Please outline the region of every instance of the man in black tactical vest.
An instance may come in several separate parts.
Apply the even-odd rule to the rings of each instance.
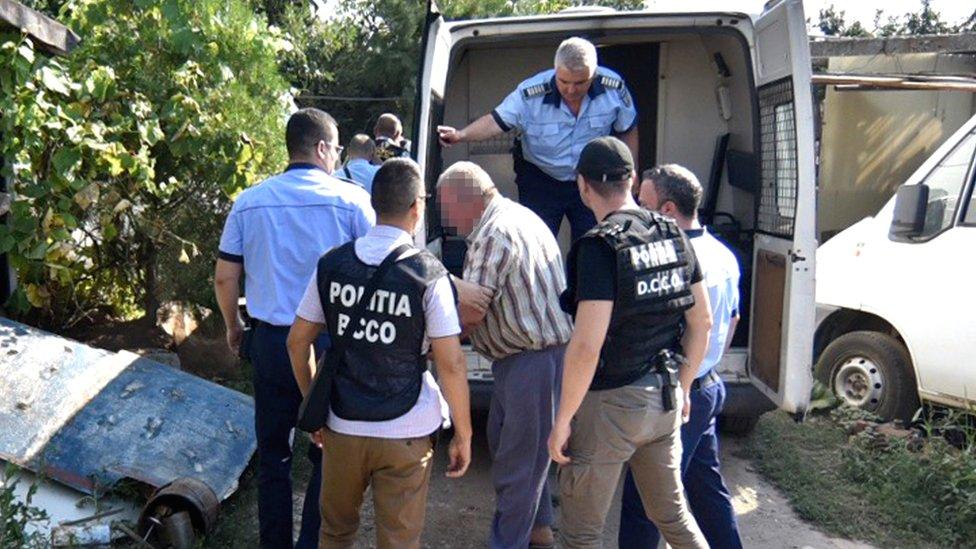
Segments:
[[[565,309],[574,315],[575,326],[565,357],[561,401],[549,441],[550,456],[561,465],[559,476],[562,520],[560,535],[566,547],[601,547],[604,525],[624,464],[629,464],[647,514],[674,549],[708,546],[687,505],[680,476],[680,425],[689,412],[687,395],[706,349],[711,322],[707,296],[694,252],[686,237],[672,219],[639,208],[629,193],[635,177],[632,155],[624,143],[611,137],[593,139],[582,150],[577,168],[580,198],[601,222],[575,243],[567,258],[567,289],[561,301]]]
[[[374,158],[375,164],[381,164],[388,159],[409,157],[411,145],[410,141],[404,138],[402,133],[403,129],[402,124],[398,117],[391,113],[384,113],[378,119],[374,127],[374,136],[376,147]]]
[[[309,344],[325,328],[334,340],[331,352],[339,352],[333,379],[331,407],[325,427],[312,438],[323,447],[320,548],[349,547],[355,542],[361,504],[367,485],[373,490],[378,548],[420,547],[435,435],[448,419],[442,415],[441,388],[448,403],[455,433],[449,447],[450,462],[447,477],[462,477],[470,462],[471,425],[465,360],[459,342],[460,329],[455,294],[447,270],[431,253],[413,247],[413,234],[423,215],[426,197],[418,165],[409,159],[393,159],[385,163],[375,176],[372,200],[378,223],[366,236],[331,250],[321,258],[300,306],[288,340],[290,358],[300,389],[307,394],[311,381]],[[428,347],[432,352],[440,387],[426,367]]]

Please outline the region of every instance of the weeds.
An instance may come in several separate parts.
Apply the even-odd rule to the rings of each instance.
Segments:
[[[19,468],[9,463],[4,468],[3,475],[0,479],[0,548],[20,548],[43,547],[47,544],[43,535],[36,531],[30,533],[31,527],[48,522],[48,517],[46,512],[32,505],[32,501],[38,489],[38,483],[34,481],[28,489],[23,501],[19,500],[14,491],[21,480]]]
[[[782,414],[768,414],[761,423],[749,446],[760,471],[786,492],[800,516],[835,534],[865,540],[880,546],[971,546],[976,538],[976,431],[970,418],[964,414],[952,412],[921,420],[912,432],[888,436],[877,426],[875,418],[863,411],[842,407],[831,412],[829,416],[813,418],[802,424],[795,424]],[[857,423],[871,423],[871,429],[857,429]]]

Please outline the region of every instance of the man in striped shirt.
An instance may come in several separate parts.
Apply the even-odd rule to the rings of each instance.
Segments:
[[[560,389],[563,355],[573,329],[569,317],[559,308],[559,295],[566,286],[562,260],[557,242],[545,223],[533,211],[500,195],[486,171],[470,162],[458,162],[446,170],[438,182],[438,197],[443,223],[467,238],[468,248],[464,266],[464,280],[456,280],[461,304],[461,319],[476,352],[492,360],[494,382],[487,432],[492,460],[492,476],[496,494],[496,510],[493,520],[490,543],[491,548],[549,547],[553,544],[551,499],[546,480],[550,462],[546,445]]]

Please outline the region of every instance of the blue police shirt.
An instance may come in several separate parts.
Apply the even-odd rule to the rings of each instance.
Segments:
[[[338,176],[351,180],[361,185],[371,194],[373,179],[380,166],[374,165],[363,159],[358,158],[348,161],[345,166],[337,171]]]
[[[243,263],[248,314],[253,318],[275,325],[291,325],[308,281],[321,255],[336,246],[365,235],[375,223],[375,214],[370,204],[369,194],[363,188],[340,181],[318,168],[308,164],[292,164],[286,171],[242,192],[236,200],[226,221],[219,247],[219,257],[224,260]]]
[[[713,322],[706,354],[699,368],[698,378],[707,374],[721,361],[728,338],[731,319],[739,314],[739,287],[740,272],[737,260],[731,251],[704,228],[686,230],[690,240],[704,277],[703,282],[706,288],[712,310]]]
[[[592,139],[609,135],[627,133],[637,124],[637,114],[629,91],[619,74],[599,66],[595,77],[576,117],[563,100],[556,86],[555,69],[549,69],[525,80],[498,105],[491,113],[496,123],[505,131],[516,129],[522,130],[523,156],[557,181],[576,181],[575,169],[582,148]]]

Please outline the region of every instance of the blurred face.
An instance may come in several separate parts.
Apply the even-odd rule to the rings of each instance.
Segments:
[[[470,235],[481,216],[484,210],[484,200],[481,190],[474,181],[466,176],[456,176],[458,179],[452,179],[446,184],[438,187],[438,203],[440,210],[442,223],[446,228],[451,229],[459,236],[464,237]]]
[[[326,172],[330,174],[334,173],[336,167],[339,162],[343,148],[339,146],[338,135],[329,142],[323,141],[319,141],[316,152],[317,159],[319,164]]]
[[[557,66],[555,76],[557,89],[564,100],[568,103],[579,103],[588,92],[593,80],[595,71],[586,71],[574,72],[562,66]]]
[[[426,194],[422,194],[418,196],[414,205],[410,211],[410,217],[412,230],[408,231],[412,236],[415,236],[417,227],[420,221],[424,216],[427,198]]]

